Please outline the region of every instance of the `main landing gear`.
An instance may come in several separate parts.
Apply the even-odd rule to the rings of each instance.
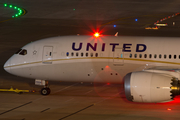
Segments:
[[[49,95],[51,91],[48,85],[48,81],[36,79],[35,81],[35,85],[38,85],[43,86],[45,87],[41,89],[40,93],[43,95]]]

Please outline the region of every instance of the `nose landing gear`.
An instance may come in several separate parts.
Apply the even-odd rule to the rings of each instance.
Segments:
[[[40,93],[43,95],[49,95],[51,91],[48,84],[48,81],[36,79],[35,81],[35,85],[38,85],[43,86],[45,87],[41,89]]]
[[[47,88],[42,88],[41,90],[41,94],[44,95],[49,95],[51,91],[49,87],[45,87]]]
[[[45,85],[44,88],[41,89],[41,94],[44,95],[49,95],[51,91],[48,85],[48,81],[45,81]]]

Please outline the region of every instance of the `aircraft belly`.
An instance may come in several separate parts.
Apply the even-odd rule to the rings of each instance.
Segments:
[[[128,73],[133,71],[137,69],[135,68],[141,67],[136,64],[124,64],[124,65],[119,67],[115,67],[110,65],[107,65],[107,62],[80,62],[72,63],[68,62],[70,63],[64,63],[54,64],[48,65],[50,64],[45,65],[41,65],[32,67],[31,70],[33,71],[32,75],[34,79],[52,80],[55,81],[65,81],[84,82],[105,82],[116,83],[120,83],[123,81],[123,77]]]
[[[18,66],[14,67],[11,68],[12,73],[16,75],[29,78],[46,80],[59,81],[64,81],[85,82],[103,82],[116,83],[120,83],[123,81],[123,77],[128,73],[137,71],[141,71],[149,69],[180,69],[179,65],[167,64],[161,63],[143,62],[127,60],[126,59],[123,66],[116,66],[112,63],[108,63],[104,61],[85,61],[87,62],[79,61],[74,62],[76,63],[70,62],[65,63],[61,62],[57,62],[52,64],[46,64],[38,63],[30,65],[23,65],[23,67]]]

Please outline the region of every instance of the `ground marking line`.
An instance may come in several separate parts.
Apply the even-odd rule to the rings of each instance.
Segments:
[[[80,112],[93,106],[95,105],[93,104],[91,105],[90,105],[82,109],[75,112],[64,117],[59,119],[60,120],[62,120],[66,118],[71,116]]]
[[[17,107],[13,108],[2,113],[0,113],[0,115],[7,113],[19,108],[29,104],[33,102],[32,101],[27,103],[26,103]]]

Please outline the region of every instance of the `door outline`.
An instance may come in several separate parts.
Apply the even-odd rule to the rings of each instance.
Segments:
[[[124,53],[122,48],[116,47],[113,53],[113,65],[116,66],[123,66],[124,64]]]
[[[53,46],[44,46],[43,49],[42,59],[42,63],[47,64],[52,64],[53,54]]]

